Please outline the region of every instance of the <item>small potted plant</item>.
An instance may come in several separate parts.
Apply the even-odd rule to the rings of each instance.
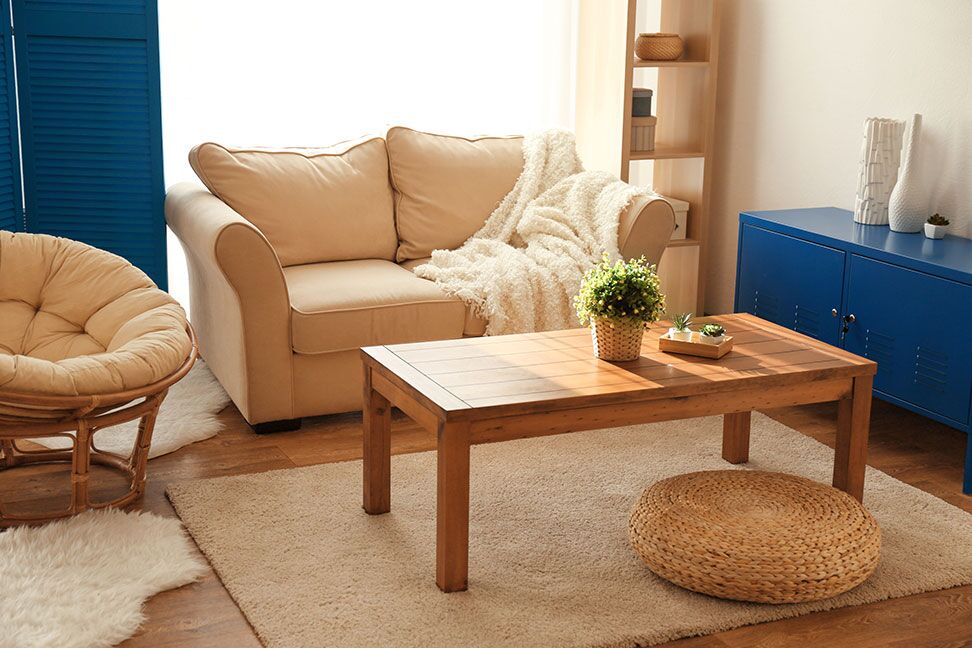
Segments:
[[[585,274],[579,292],[573,301],[581,324],[590,323],[595,356],[604,360],[625,361],[637,359],[640,355],[641,342],[645,328],[660,317],[665,309],[664,300],[655,266],[648,263],[644,257],[625,261],[620,259],[613,263],[605,252],[601,262]]]
[[[722,343],[725,337],[725,329],[721,325],[712,323],[701,326],[700,333],[701,340],[706,343],[716,345]]]
[[[950,221],[937,213],[929,217],[924,226],[924,232],[926,237],[930,239],[942,239],[946,234]]]
[[[693,314],[690,312],[676,314],[672,316],[672,322],[673,326],[668,330],[668,338],[674,340],[691,341],[692,332],[690,328],[692,322],[691,318]]]

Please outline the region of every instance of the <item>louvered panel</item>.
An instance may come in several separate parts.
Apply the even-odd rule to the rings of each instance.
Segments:
[[[18,33],[17,49],[22,111],[25,187],[28,228],[80,240],[125,257],[147,272],[160,286],[166,286],[163,204],[156,3],[143,0],[15,0],[14,10]]]
[[[878,376],[877,381],[880,382],[885,378],[889,378],[894,372],[894,364],[892,361],[894,357],[894,338],[889,335],[888,336],[868,328],[864,338],[864,357],[869,358],[878,364]]]
[[[943,352],[933,350],[919,346],[916,350],[914,372],[914,381],[917,386],[940,393],[945,393],[949,376],[949,368],[948,355]]]
[[[778,298],[764,291],[756,290],[753,303],[753,313],[759,317],[787,327],[791,326],[787,319],[781,316],[780,302]]]
[[[797,331],[815,338],[820,338],[822,333],[821,328],[821,315],[818,311],[802,306],[798,304],[795,309],[794,316],[793,328]]]
[[[145,0],[27,0],[26,5],[34,9],[67,12],[122,13],[141,15],[145,13]]]
[[[9,6],[6,0],[1,0],[0,5],[0,14],[4,17],[0,21],[0,229],[19,231],[24,229],[16,106],[16,95],[13,65],[12,45],[9,22],[5,17],[9,15]]]

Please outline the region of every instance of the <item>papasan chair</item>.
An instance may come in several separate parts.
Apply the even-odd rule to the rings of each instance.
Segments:
[[[196,357],[196,343],[181,306],[142,272],[120,257],[75,241],[51,236],[0,231],[0,472],[37,463],[71,463],[71,496],[69,508],[42,513],[12,512],[0,505],[0,527],[53,520],[94,508],[129,506],[144,494],[147,457],[156,416],[169,387],[187,374]],[[119,472],[131,483],[125,495],[108,501],[92,502],[89,496],[89,473],[93,463]],[[129,457],[98,450],[94,440],[97,430],[140,418],[137,435]],[[69,450],[39,449],[25,440],[43,437],[65,437],[72,443]]]

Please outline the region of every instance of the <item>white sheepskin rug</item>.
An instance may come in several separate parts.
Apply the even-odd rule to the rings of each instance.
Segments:
[[[199,360],[182,380],[171,387],[162,405],[155,425],[149,458],[153,458],[173,452],[186,445],[214,437],[222,427],[216,415],[229,404],[230,399],[203,361]],[[99,450],[127,456],[132,451],[137,430],[138,420],[96,431],[94,441]],[[32,441],[49,448],[59,449],[70,448],[70,441],[61,437],[34,438]]]
[[[134,634],[143,621],[142,603],[154,594],[190,583],[201,577],[207,569],[178,520],[147,513],[126,513],[115,509],[90,512],[41,527],[19,527],[0,534],[0,646],[7,648],[87,648],[114,646]]]
[[[574,135],[566,131],[553,130],[523,138],[524,169],[514,186],[477,233],[456,250],[434,250],[430,261],[414,269],[415,275],[435,281],[447,294],[461,299],[488,321],[486,333],[492,335],[570,328],[580,326],[572,303],[585,271],[599,261],[605,252],[613,259],[619,257],[617,234],[620,216],[635,196],[651,194],[647,189],[630,185],[603,171],[584,171],[576,152]]]

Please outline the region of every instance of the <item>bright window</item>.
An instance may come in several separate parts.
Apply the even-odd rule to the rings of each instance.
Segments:
[[[572,126],[573,23],[575,11],[573,0],[492,0],[487,3],[432,0],[354,2],[350,1],[277,0],[256,2],[236,0],[161,0],[160,25],[165,172],[167,185],[195,178],[185,158],[190,148],[204,140],[236,145],[293,146],[323,146],[398,124],[439,132],[506,134],[528,132],[554,126]],[[185,304],[189,304],[185,268],[179,243],[170,235],[170,290]]]

